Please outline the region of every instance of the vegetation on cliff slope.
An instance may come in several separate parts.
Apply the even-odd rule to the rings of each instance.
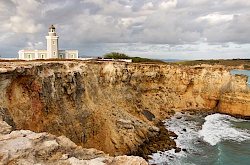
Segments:
[[[132,59],[132,62],[157,62],[164,63],[163,61],[155,59],[151,59],[138,57],[131,57],[126,55],[122,53],[114,52],[110,52],[112,53],[108,53],[104,55],[104,59]]]
[[[190,66],[203,64],[216,65],[234,66],[243,66],[245,70],[246,69],[250,69],[250,59],[219,59],[215,60],[211,59],[213,60],[195,60],[185,61],[175,62],[175,64],[188,65]]]

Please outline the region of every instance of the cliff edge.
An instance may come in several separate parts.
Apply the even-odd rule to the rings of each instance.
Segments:
[[[250,115],[250,107],[249,88],[246,84],[247,76],[240,75],[232,76],[228,70],[222,66],[184,66],[161,64],[141,64],[113,62],[50,61],[38,62],[32,61],[26,62],[0,63],[0,116],[16,130],[25,129],[37,132],[47,132],[59,136],[64,135],[78,145],[89,148],[95,148],[111,155],[133,154],[138,152],[138,147],[153,137],[159,136],[161,131],[156,125],[160,120],[170,116],[176,111],[188,110],[199,111],[213,110],[218,112],[249,117]],[[175,144],[172,139],[167,139],[167,148],[173,148]],[[166,131],[165,135],[172,134]]]

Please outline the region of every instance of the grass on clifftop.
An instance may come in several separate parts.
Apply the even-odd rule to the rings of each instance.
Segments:
[[[185,65],[189,65],[189,66],[205,64],[213,65],[217,65],[234,66],[242,66],[243,64],[245,70],[246,69],[250,69],[250,59],[220,59],[216,60],[195,60],[189,61],[173,62],[176,64]]]

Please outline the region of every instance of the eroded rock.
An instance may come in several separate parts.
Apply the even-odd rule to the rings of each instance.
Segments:
[[[36,164],[47,165],[97,165],[118,165],[122,164],[127,165],[146,165],[147,163],[144,159],[134,156],[127,156],[111,157],[101,151],[94,149],[86,149],[76,145],[70,140],[64,136],[57,137],[53,135],[46,133],[35,133],[31,131],[27,130],[14,131],[9,133],[4,130],[4,135],[0,133],[0,164],[10,164],[17,165],[21,164],[30,165]],[[7,123],[1,120],[0,121],[0,128],[4,128],[5,128]],[[9,125],[8,130],[11,129]]]
[[[12,127],[9,125],[4,121],[0,118],[0,127],[1,125],[0,130],[0,135],[2,135],[9,134],[11,131]]]

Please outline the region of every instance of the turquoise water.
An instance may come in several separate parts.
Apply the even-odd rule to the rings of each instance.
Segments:
[[[202,114],[194,116],[187,113],[185,114],[178,113],[170,119],[166,120],[166,128],[174,132],[179,136],[176,140],[176,145],[187,150],[176,153],[172,150],[164,152],[159,152],[152,155],[153,159],[149,161],[150,164],[165,165],[250,165],[250,121],[235,118],[228,115],[218,114],[214,114],[206,116]]]
[[[250,142],[248,141],[239,142],[229,141],[225,141],[220,143],[216,146],[221,153],[220,154],[219,159],[213,164],[216,165],[249,165],[250,163]]]
[[[239,74],[247,75],[248,77],[247,85],[250,86],[250,70],[231,70],[230,72],[232,75]]]

